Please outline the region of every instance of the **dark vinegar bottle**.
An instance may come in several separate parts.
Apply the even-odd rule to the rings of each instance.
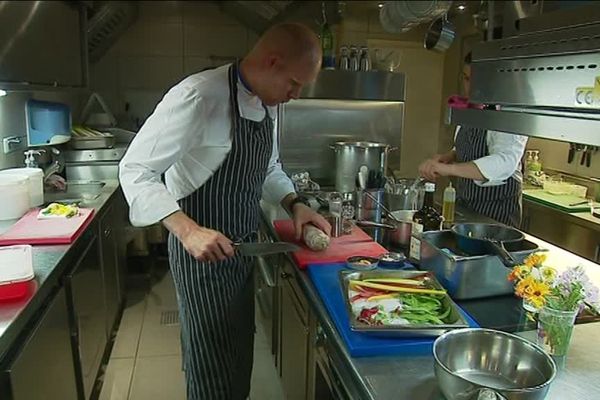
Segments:
[[[423,207],[415,213],[413,217],[410,246],[410,259],[415,262],[419,262],[421,257],[421,232],[440,230],[442,225],[443,219],[439,212],[434,207],[434,201],[435,183],[426,182],[425,185],[425,193]]]

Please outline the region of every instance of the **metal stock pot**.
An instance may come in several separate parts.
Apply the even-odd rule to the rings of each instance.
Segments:
[[[336,191],[343,193],[354,192],[356,188],[356,179],[359,169],[362,165],[366,165],[369,171],[379,171],[383,172],[387,170],[387,156],[389,152],[398,149],[389,145],[382,143],[362,141],[356,142],[337,142],[329,147],[335,151],[336,176],[335,181]]]

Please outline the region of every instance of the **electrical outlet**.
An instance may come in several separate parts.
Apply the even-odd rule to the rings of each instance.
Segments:
[[[23,149],[27,149],[27,141],[26,136],[10,136],[2,139],[3,146],[3,150],[4,154],[8,154]]]

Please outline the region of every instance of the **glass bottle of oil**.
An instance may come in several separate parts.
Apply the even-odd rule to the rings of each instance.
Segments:
[[[450,182],[444,191],[443,196],[443,201],[442,214],[445,224],[450,224],[454,223],[455,213],[456,191]]]

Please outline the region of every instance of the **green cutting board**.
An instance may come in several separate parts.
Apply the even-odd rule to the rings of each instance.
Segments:
[[[542,189],[525,189],[523,193],[524,198],[535,201],[560,210],[568,212],[574,212],[589,211],[590,209],[589,205],[585,204],[576,206],[570,206],[570,204],[579,203],[586,200],[583,198],[571,195],[555,195],[547,192]],[[596,202],[595,208],[598,204]]]

